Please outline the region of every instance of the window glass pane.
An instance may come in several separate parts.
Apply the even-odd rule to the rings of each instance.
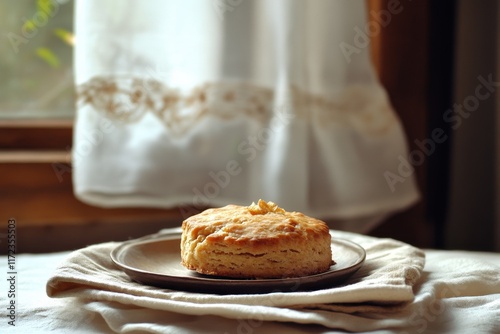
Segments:
[[[0,0],[0,119],[39,118],[72,118],[74,111],[74,95],[72,65],[73,41],[73,0]]]

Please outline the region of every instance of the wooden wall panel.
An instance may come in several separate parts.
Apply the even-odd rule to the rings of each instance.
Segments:
[[[50,252],[77,248],[94,243],[109,240],[123,240],[156,232],[162,228],[180,226],[183,218],[179,209],[166,210],[162,209],[140,208],[106,209],[85,204],[74,197],[70,173],[62,177],[62,183],[58,179],[50,163],[0,163],[0,247],[2,243],[2,238],[6,233],[8,219],[15,218],[17,227],[18,252]],[[7,250],[6,246],[0,248],[0,254],[5,254]]]
[[[381,82],[387,91],[393,106],[400,118],[405,130],[410,152],[419,149],[414,142],[428,137],[428,112],[429,62],[429,1],[425,0],[414,1],[368,0],[369,14],[368,20],[374,20],[375,15],[386,15],[395,4],[399,4],[390,16],[390,21],[381,28],[379,34],[373,35],[371,47],[373,60]],[[433,245],[433,228],[426,218],[427,168],[427,160],[420,166],[416,167],[416,175],[418,186],[422,195],[422,200],[416,205],[391,217],[383,224],[370,234],[377,236],[396,238],[423,247],[429,247]]]

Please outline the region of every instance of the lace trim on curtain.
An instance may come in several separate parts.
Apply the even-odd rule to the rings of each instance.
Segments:
[[[178,90],[169,88],[159,81],[149,79],[114,77],[95,77],[77,87],[77,99],[79,106],[90,105],[96,110],[105,114],[108,118],[125,123],[137,122],[147,113],[152,113],[173,133],[184,133],[201,119],[210,115],[223,119],[231,119],[243,114],[262,123],[272,115],[274,94],[273,90],[246,83],[229,83],[225,82],[207,83],[193,89],[187,94],[181,94]],[[397,121],[386,95],[381,89],[359,85],[354,85],[345,89],[335,100],[324,96],[305,92],[294,86],[290,87],[291,102],[294,115],[310,118],[320,126],[333,123],[340,126],[350,126],[372,135],[380,135],[386,133]]]

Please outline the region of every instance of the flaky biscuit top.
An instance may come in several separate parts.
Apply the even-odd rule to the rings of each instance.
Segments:
[[[183,230],[189,233],[190,238],[211,243],[223,242],[234,245],[249,245],[256,247],[261,245],[266,247],[292,241],[303,242],[310,242],[317,238],[330,237],[328,226],[323,222],[317,219],[309,217],[299,212],[288,212],[273,203],[260,200],[257,204],[253,203],[249,206],[228,205],[220,208],[209,209],[187,219],[183,223]]]

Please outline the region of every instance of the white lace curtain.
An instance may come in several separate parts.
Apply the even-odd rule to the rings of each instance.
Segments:
[[[403,129],[371,67],[368,46],[356,37],[357,31],[367,28],[365,1],[237,0],[188,0],[168,1],[78,0],[76,8],[76,80],[78,100],[73,153],[75,194],[84,202],[103,207],[133,206],[198,208],[232,203],[247,205],[260,198],[273,201],[288,210],[300,211],[321,218],[331,218],[367,226],[394,211],[412,205],[418,197],[413,176],[397,174],[407,153]]]

